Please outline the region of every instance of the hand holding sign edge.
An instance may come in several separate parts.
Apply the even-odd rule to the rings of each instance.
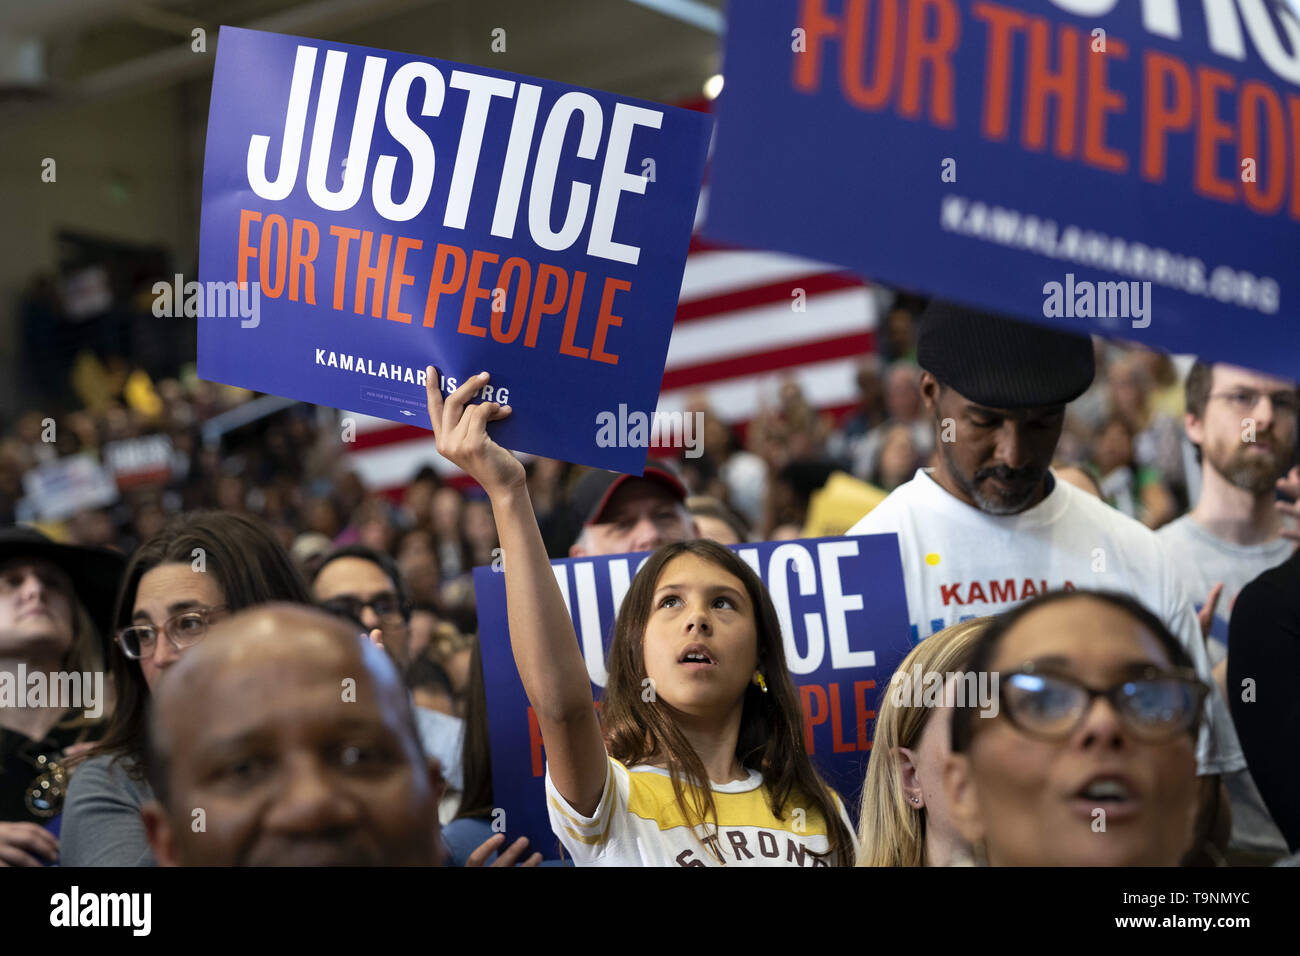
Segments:
[[[426,390],[430,422],[438,452],[463,470],[489,493],[519,487],[525,483],[526,476],[522,463],[487,434],[486,424],[509,417],[511,408],[490,401],[467,407],[470,397],[491,379],[486,371],[471,377],[443,401],[439,386],[440,376],[434,366],[429,366],[426,375]]]

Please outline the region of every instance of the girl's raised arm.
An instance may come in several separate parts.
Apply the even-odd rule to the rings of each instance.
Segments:
[[[428,409],[439,453],[475,479],[488,492],[503,553],[511,642],[517,668],[543,735],[552,782],[560,794],[582,815],[591,816],[598,807],[608,772],[604,741],[594,709],[589,677],[569,614],[551,568],[528,492],[523,464],[486,434],[486,423],[507,418],[511,409],[496,403],[468,404],[476,391],[489,382],[488,372],[472,377],[443,400],[437,371],[429,366],[426,379]]]

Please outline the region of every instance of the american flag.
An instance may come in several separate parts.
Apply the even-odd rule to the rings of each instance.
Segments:
[[[810,404],[838,416],[853,407],[857,397],[856,372],[858,357],[873,350],[878,307],[873,293],[860,279],[824,264],[782,254],[716,247],[696,238],[688,255],[658,407],[664,413],[684,409],[691,395],[702,390],[714,412],[726,423],[743,428],[767,404],[774,404],[780,384],[788,377],[798,382]],[[369,489],[392,493],[406,485],[421,466],[429,465],[449,479],[461,477],[458,469],[437,454],[431,434],[423,428],[345,412],[357,422],[355,441],[347,446],[347,459]],[[806,312],[794,311],[797,289],[804,290]]]
[[[691,399],[702,392],[715,415],[740,431],[765,407],[774,405],[781,384],[790,378],[799,384],[808,403],[839,418],[857,401],[856,369],[859,357],[874,350],[879,306],[873,291],[859,278],[833,266],[785,254],[721,246],[700,238],[698,232],[706,214],[708,186],[703,187],[677,308],[657,410],[664,412],[684,410]],[[355,441],[348,445],[346,456],[368,489],[391,493],[403,488],[421,467],[429,465],[453,483],[469,480],[457,468],[437,454],[430,431],[354,413],[343,413],[356,420]],[[683,105],[697,109],[707,105],[698,102]]]

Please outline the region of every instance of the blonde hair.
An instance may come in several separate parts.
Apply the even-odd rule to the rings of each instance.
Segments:
[[[911,807],[904,798],[896,752],[899,747],[916,747],[934,708],[895,704],[892,678],[879,705],[872,748],[861,798],[858,866],[923,866],[925,861],[925,828],[924,809]],[[923,673],[936,672],[946,674],[964,666],[978,637],[993,619],[981,617],[950,626],[922,641],[904,658],[895,674],[911,673],[918,669]]]

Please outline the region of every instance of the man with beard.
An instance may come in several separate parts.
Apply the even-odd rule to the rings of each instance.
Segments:
[[[1294,383],[1224,364],[1209,365],[1198,362],[1190,371],[1185,384],[1187,436],[1197,448],[1201,469],[1201,497],[1190,512],[1157,532],[1195,602],[1213,606],[1210,653],[1217,663],[1226,656],[1228,621],[1237,594],[1249,581],[1286,560],[1300,541],[1300,526],[1288,525],[1286,514],[1300,515],[1300,506],[1276,500],[1279,489],[1293,496],[1300,492],[1300,467],[1283,477],[1293,460],[1297,433],[1297,391]],[[1222,586],[1216,602],[1211,599],[1212,589]]]
[[[1065,405],[1086,391],[1096,372],[1090,339],[935,300],[922,315],[918,340],[922,396],[936,427],[939,451],[934,469],[921,469],[850,529],[850,534],[897,533],[914,642],[959,621],[1000,612],[1047,590],[1083,588],[1117,591],[1139,599],[1161,618],[1186,647],[1203,681],[1213,680],[1204,640],[1189,599],[1155,534],[1093,496],[1055,477],[1049,468],[1064,423]],[[1213,694],[1197,747],[1199,773],[1206,778],[1206,826],[1215,821],[1222,840],[1224,819],[1219,813],[1217,776],[1245,768],[1245,762],[1223,697]]]
[[[1295,496],[1300,490],[1300,468],[1292,469],[1289,479],[1282,477],[1293,460],[1297,430],[1297,392],[1294,383],[1224,364],[1195,364],[1185,383],[1187,436],[1197,447],[1201,465],[1201,494],[1192,511],[1157,532],[1193,600],[1204,602],[1200,617],[1209,630],[1209,650],[1221,687],[1226,679],[1228,622],[1239,591],[1254,578],[1284,562],[1294,551],[1300,530],[1287,524],[1287,516],[1300,512],[1298,505],[1277,501],[1277,489]],[[1234,816],[1230,849],[1246,856],[1239,862],[1264,862],[1286,855],[1287,844],[1270,817],[1248,771],[1227,775],[1225,781]]]

